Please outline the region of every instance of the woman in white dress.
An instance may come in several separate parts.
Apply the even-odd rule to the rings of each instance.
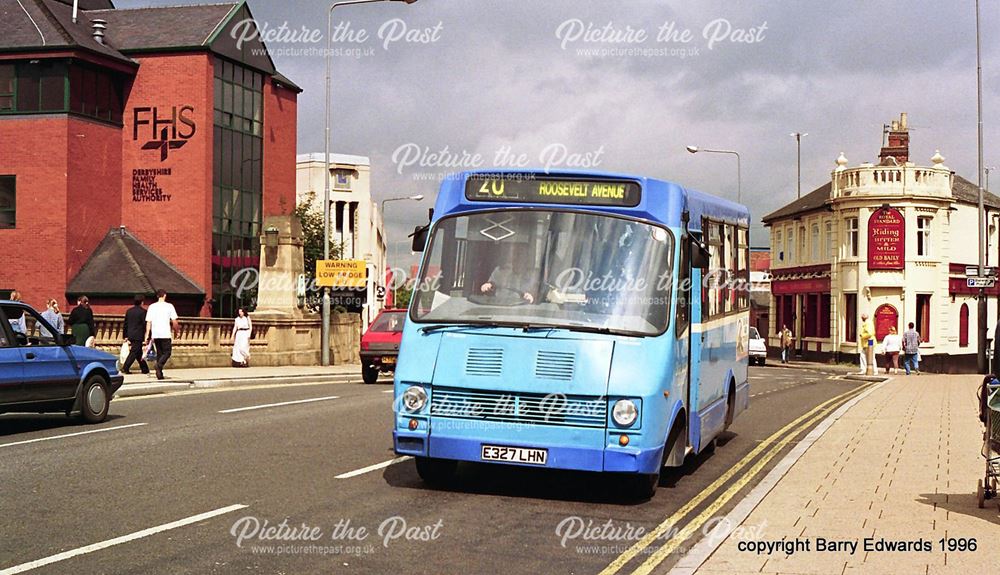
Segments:
[[[252,331],[252,324],[250,319],[243,309],[240,308],[234,322],[232,334],[233,339],[232,362],[234,367],[248,367],[250,355],[250,339]]]

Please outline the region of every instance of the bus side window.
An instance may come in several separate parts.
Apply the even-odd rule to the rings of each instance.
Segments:
[[[690,305],[691,283],[690,255],[691,247],[688,236],[684,235],[680,245],[680,251],[679,266],[677,275],[678,279],[678,286],[676,300],[676,317],[675,332],[677,337],[681,337],[688,330],[690,322]]]

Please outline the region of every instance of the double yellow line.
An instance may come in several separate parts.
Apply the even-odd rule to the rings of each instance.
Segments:
[[[655,543],[674,528],[685,517],[722,487],[728,484],[728,488],[684,527],[669,537],[664,545],[652,553],[632,574],[647,575],[701,527],[758,474],[762,471],[768,462],[776,456],[803,431],[819,421],[828,414],[875,384],[869,383],[828,400],[791,422],[763,441],[736,464],[617,558],[602,571],[599,575],[611,575],[617,573],[637,556]],[[733,478],[765,451],[764,455],[733,482]]]

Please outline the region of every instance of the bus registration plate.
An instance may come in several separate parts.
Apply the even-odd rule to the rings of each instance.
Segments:
[[[547,461],[547,449],[542,449],[500,446],[486,445],[482,445],[481,455],[481,459],[485,461],[500,461],[525,464],[541,465],[545,465]]]

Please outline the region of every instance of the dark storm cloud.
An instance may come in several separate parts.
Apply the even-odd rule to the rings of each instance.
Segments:
[[[369,54],[333,59],[333,150],[371,156],[375,198],[422,193],[433,196],[438,183],[418,178],[419,173],[441,174],[449,169],[409,167],[400,171],[391,158],[402,147],[415,145],[433,152],[480,154],[488,167],[499,149],[526,154],[536,166],[542,151],[554,145],[579,154],[599,154],[601,170],[630,171],[669,179],[730,198],[736,195],[735,164],[731,156],[686,153],[686,144],[739,150],[743,161],[743,197],[757,219],[794,198],[796,175],[794,130],[811,133],[803,142],[803,189],[806,193],[827,181],[837,155],[843,150],[853,165],[876,158],[883,125],[905,111],[911,115],[913,161],[926,164],[936,148],[947,157],[947,165],[974,180],[976,155],[974,11],[972,3],[912,1],[771,2],[545,1],[421,0],[412,5],[395,2],[339,8],[334,21],[370,33]],[[299,153],[322,151],[324,60],[321,56],[275,55],[277,67],[306,90],[299,98]],[[992,152],[998,132],[992,119],[998,112],[998,14],[983,9],[987,165],[1000,162],[1000,154]],[[278,2],[250,1],[258,22],[325,30],[327,3],[310,0]],[[433,43],[396,41],[385,48],[378,29],[399,18],[410,32],[441,27]],[[595,56],[578,53],[579,48],[696,48],[690,56]],[[398,239],[426,216],[425,205],[392,204],[389,237]],[[757,43],[733,43],[735,31],[709,48],[704,32],[717,21],[736,30],[760,30]],[[608,26],[614,42],[563,41],[556,33],[578,23],[595,31]],[[649,36],[644,43],[630,44],[624,36],[641,29]],[[670,25],[671,42],[656,42],[656,35]],[[755,228],[752,241],[759,245],[767,241],[762,229]],[[271,49],[300,46],[271,41]],[[676,39],[686,29],[692,37],[687,43]]]

